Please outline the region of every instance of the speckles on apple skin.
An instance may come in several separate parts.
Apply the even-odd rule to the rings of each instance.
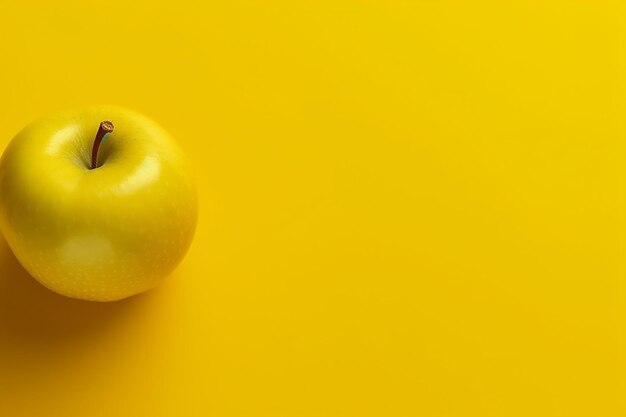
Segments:
[[[153,219],[146,219],[145,225],[129,230],[130,235],[147,236],[149,239],[139,239],[143,244],[139,246],[124,240],[112,240],[106,237],[107,233],[101,235],[92,233],[74,233],[69,229],[66,237],[54,242],[46,239],[43,244],[32,238],[31,233],[38,235],[40,229],[46,229],[43,225],[34,228],[28,233],[7,233],[7,241],[18,259],[25,269],[47,288],[69,297],[97,301],[112,301],[128,297],[147,290],[155,286],[176,267],[184,255],[193,235],[193,223],[186,219],[181,219],[163,224]]]

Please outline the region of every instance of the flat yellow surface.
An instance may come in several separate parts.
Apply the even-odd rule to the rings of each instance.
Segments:
[[[201,219],[193,247],[177,272],[158,289],[113,305],[79,302],[54,295],[29,278],[0,239],[0,416],[222,416],[569,416],[617,417],[626,415],[626,128],[626,7],[622,1],[173,1],[0,1],[0,149],[22,126],[45,113],[82,104],[111,103],[138,109],[161,123],[180,141],[197,168],[201,194]]]

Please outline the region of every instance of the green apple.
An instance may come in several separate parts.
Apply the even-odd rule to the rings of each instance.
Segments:
[[[198,213],[197,191],[190,166],[181,149],[166,131],[149,118],[128,109],[108,106],[98,106],[73,110],[46,117],[29,125],[16,135],[4,152],[0,161],[0,226],[8,244],[23,267],[41,283],[53,291],[74,298],[98,301],[118,300],[150,289],[173,271],[187,252],[194,234]]]

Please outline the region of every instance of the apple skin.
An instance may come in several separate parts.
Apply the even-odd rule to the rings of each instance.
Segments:
[[[192,241],[198,217],[198,194],[191,167],[180,148],[166,131],[150,119],[134,111],[114,106],[94,106],[64,112],[46,117],[27,126],[10,142],[0,161],[0,226],[9,246],[23,267],[44,286],[68,297],[97,301],[114,301],[137,294],[152,288],[173,271],[183,258]],[[110,120],[116,126],[99,148],[98,168],[90,170],[91,154],[95,135],[101,121]]]

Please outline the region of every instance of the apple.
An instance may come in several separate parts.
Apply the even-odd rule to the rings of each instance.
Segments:
[[[0,161],[0,227],[9,246],[22,266],[36,279],[51,290],[69,297],[97,301],[114,301],[140,293],[153,287],[173,271],[183,258],[192,242],[198,215],[198,195],[191,167],[181,149],[166,131],[152,120],[134,111],[112,106],[95,106],[67,111],[46,117],[29,125],[16,135],[4,152]]]

